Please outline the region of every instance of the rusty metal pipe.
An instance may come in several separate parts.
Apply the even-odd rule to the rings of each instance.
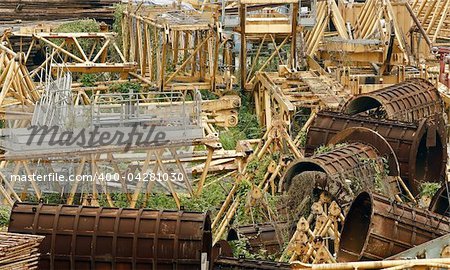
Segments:
[[[155,270],[174,269],[201,270],[202,256],[211,262],[212,239],[210,221],[208,213],[200,213],[177,211],[161,211],[145,209],[136,209],[82,206],[23,203],[16,203],[12,210],[8,232],[44,235],[45,239],[40,246],[40,254],[39,269],[133,269],[151,269]]]
[[[340,247],[337,256],[338,262],[347,262],[365,260],[381,260],[401,252],[415,246],[426,242],[450,232],[450,221],[448,217],[435,214],[429,211],[410,207],[391,200],[383,196],[372,193],[362,192],[356,198],[353,202],[347,214],[342,230]]]

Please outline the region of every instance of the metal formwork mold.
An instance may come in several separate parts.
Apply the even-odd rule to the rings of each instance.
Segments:
[[[220,240],[214,245],[212,249],[212,253],[211,257],[213,262],[214,262],[220,257],[233,257],[233,250],[229,242],[225,240],[221,239],[223,240]]]
[[[261,250],[266,250],[268,254],[275,254],[280,252],[283,247],[283,243],[280,238],[279,231],[287,228],[287,223],[271,224],[273,223],[263,223],[265,224],[260,224],[241,226],[237,228],[233,228],[228,231],[227,241],[239,240],[241,235],[242,236],[249,240],[248,241],[250,246],[248,251],[257,253]]]
[[[343,108],[344,113],[353,115],[375,109],[379,111],[377,117],[408,122],[413,122],[436,115],[441,115],[443,111],[443,103],[438,91],[431,83],[423,79],[413,79],[397,84],[372,92],[356,96],[346,102]]]
[[[145,209],[131,209],[83,206],[16,203],[12,209],[9,227],[9,232],[43,235],[45,238],[40,247],[41,256],[39,263],[39,269],[152,269],[156,270],[171,269],[201,270],[202,259],[211,261],[212,240],[210,220],[208,213],[200,213],[176,211],[161,211]]]
[[[326,177],[315,177],[314,187],[326,191],[341,205],[350,203],[354,197],[354,193],[346,182],[349,179],[359,179],[365,184],[359,188],[363,188],[365,190],[373,188],[376,176],[376,171],[369,161],[380,160],[379,154],[375,148],[366,144],[354,142],[336,148],[328,152],[311,157],[298,160],[292,163],[287,170],[283,178],[284,184],[284,189],[288,190],[295,176],[299,175],[306,172],[320,172],[325,173]],[[361,190],[355,191],[360,192]]]
[[[335,138],[342,131],[351,128],[367,128],[372,130],[377,133],[388,142],[395,154],[399,165],[400,175],[407,184],[413,194],[418,194],[419,190],[419,185],[423,182],[436,182],[441,180],[445,174],[445,166],[447,159],[445,127],[441,123],[435,128],[429,128],[424,119],[418,123],[408,123],[382,119],[376,119],[365,117],[352,116],[333,112],[322,111],[317,113],[308,130],[305,151],[306,155],[312,155],[316,149],[322,145],[326,145]],[[372,145],[377,149],[385,147],[383,142],[379,143],[377,140],[373,140],[368,136],[361,134],[361,136],[354,137],[353,140]],[[432,132],[436,133],[434,142],[429,142],[428,140]]]
[[[412,247],[429,241],[450,232],[450,221],[448,217],[434,214],[429,211],[410,207],[404,204],[400,204],[380,195],[362,192],[356,198],[353,202],[346,216],[341,235],[341,240],[339,250],[337,256],[337,260],[341,262],[346,262],[364,260],[381,260],[399,253]]]
[[[365,144],[359,143],[351,143],[344,146],[336,148],[328,152],[321,154],[316,155],[310,158],[301,159],[298,163],[290,167],[287,174],[289,174],[291,169],[296,169],[292,172],[299,172],[297,167],[299,163],[312,163],[320,167],[326,174],[333,175],[339,173],[345,170],[350,169],[359,164],[360,158],[377,158],[378,154],[374,148]]]
[[[429,206],[429,210],[435,213],[442,215],[450,216],[450,203],[448,193],[448,189],[450,186],[450,184],[446,184],[445,181],[442,186],[439,189],[434,195],[431,201]]]
[[[277,262],[260,260],[256,260],[241,258],[223,257],[219,257],[215,262],[213,270],[288,270],[292,269],[289,263]]]

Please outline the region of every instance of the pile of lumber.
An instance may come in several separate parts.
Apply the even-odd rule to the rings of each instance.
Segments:
[[[37,267],[39,256],[38,249],[40,244],[44,238],[44,236],[31,235],[0,232],[0,269],[5,270],[17,270],[15,269],[26,270],[37,269]]]
[[[0,21],[9,21],[20,20],[24,21],[37,20],[79,19],[88,18],[92,18],[99,21],[112,22],[114,13],[114,5],[121,2],[119,0],[0,0]]]

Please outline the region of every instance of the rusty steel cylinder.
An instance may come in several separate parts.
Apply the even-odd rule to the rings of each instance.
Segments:
[[[362,191],[378,189],[383,194],[392,197],[399,193],[396,183],[392,176],[379,177],[384,165],[382,162],[380,152],[373,147],[359,142],[353,142],[338,146],[324,153],[318,154],[309,158],[302,158],[291,163],[283,176],[283,188],[295,198],[301,198],[310,195],[318,190],[325,191],[342,207],[350,205],[356,194]],[[389,171],[395,171],[389,167]],[[300,200],[292,203],[300,203]]]
[[[173,269],[200,270],[202,263],[206,266],[211,259],[212,241],[210,218],[208,213],[200,213],[177,211],[161,211],[145,209],[136,209],[101,207],[20,203],[16,203],[12,209],[9,227],[9,232],[43,235],[45,238],[40,247],[40,254],[39,269],[118,269],[122,270],[133,269],[151,269],[156,270]]]
[[[337,260],[341,262],[347,262],[365,260],[381,260],[394,255],[415,246],[429,241],[450,232],[450,221],[448,217],[436,214],[429,211],[411,207],[391,200],[383,196],[372,193],[362,192],[356,198],[353,202],[346,216],[341,235],[341,240],[339,250],[337,256]]]
[[[404,122],[413,122],[428,118],[432,116],[437,116],[442,117],[443,107],[443,102],[437,89],[429,82],[423,79],[415,78],[381,89],[368,93],[358,95],[349,100],[343,107],[343,112],[347,114],[353,115],[365,112],[374,117],[394,120],[398,120]]]
[[[449,188],[450,184],[444,182],[440,189],[435,193],[429,205],[429,210],[437,214],[450,216],[450,203],[447,189]]]
[[[316,149],[322,145],[326,145],[342,131],[349,128],[368,128],[378,133],[387,141],[394,151],[398,161],[401,176],[408,186],[411,192],[416,196],[419,192],[421,183],[426,182],[439,182],[445,177],[445,165],[447,162],[447,137],[445,133],[445,127],[442,125],[430,127],[423,121],[419,123],[407,123],[390,120],[353,116],[332,112],[323,111],[317,113],[308,130],[305,151],[306,155],[312,155]],[[381,146],[363,134],[353,140],[366,143],[371,145],[378,149]],[[434,138],[432,142],[428,140]]]
[[[324,153],[318,154],[309,158],[303,158],[292,162],[285,174],[285,184],[289,186],[293,177],[296,175],[306,171],[322,171],[330,175],[338,175],[356,168],[361,163],[363,159],[374,159],[378,157],[376,149],[368,145],[357,142],[353,143],[350,143],[344,146],[336,148]]]
[[[283,247],[283,240],[281,234],[282,230],[287,230],[288,223],[279,223],[275,224],[271,223],[264,223],[262,224],[249,225],[239,226],[240,227],[229,229],[227,239],[229,241],[239,240],[241,236],[248,239],[249,247],[250,252],[258,254],[260,251],[265,250],[269,254],[276,254],[281,252]]]

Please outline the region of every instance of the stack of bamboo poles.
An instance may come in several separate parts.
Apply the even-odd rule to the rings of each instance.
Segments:
[[[438,40],[450,41],[450,0],[411,0],[410,2],[413,10],[420,22],[421,22],[422,26],[434,44]]]
[[[114,10],[113,5],[120,3],[120,0],[40,0],[0,0],[0,21],[6,21],[21,20],[25,21],[36,20],[53,20],[73,18],[92,18],[103,21],[112,22]]]
[[[31,235],[0,232],[0,269],[5,270],[26,270],[37,269],[37,266],[39,257],[38,248],[40,244],[44,238],[44,236]]]

